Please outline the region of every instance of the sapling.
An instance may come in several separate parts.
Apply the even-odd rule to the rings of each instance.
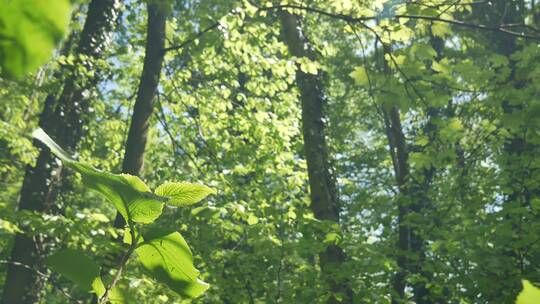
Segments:
[[[154,279],[168,287],[182,296],[191,298],[199,296],[210,286],[199,278],[199,271],[193,266],[193,257],[188,245],[179,232],[160,228],[143,229],[145,225],[152,223],[159,218],[165,205],[178,206],[188,206],[196,203],[216,191],[204,185],[184,182],[166,182],[152,191],[139,177],[126,174],[114,174],[99,170],[76,160],[51,139],[41,128],[33,131],[33,137],[45,144],[62,162],[66,166],[81,174],[83,185],[87,188],[98,192],[111,202],[126,221],[124,240],[129,246],[122,256],[111,283],[106,287],[100,276],[100,266],[82,251],[75,249],[66,249],[55,252],[46,259],[46,264],[54,270],[76,283],[82,289],[96,294],[99,303],[121,302],[117,285],[128,262],[136,256],[142,265]]]

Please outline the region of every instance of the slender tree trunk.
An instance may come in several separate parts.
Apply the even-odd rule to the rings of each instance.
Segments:
[[[83,66],[89,71],[94,71],[93,76],[89,77],[76,74],[76,68],[70,69],[71,75],[65,78],[62,90],[59,96],[51,94],[46,98],[44,109],[40,117],[40,126],[44,129],[60,144],[68,150],[75,149],[82,135],[83,120],[89,106],[90,98],[88,93],[93,91],[99,80],[99,73],[91,63],[95,59],[101,57],[109,42],[117,18],[120,5],[119,0],[93,0],[89,5],[87,17],[75,55],[84,55],[76,61],[76,66]],[[56,166],[52,156],[48,150],[41,150],[35,166],[27,166],[20,197],[19,209],[42,212],[49,212],[54,208],[55,195],[54,186],[59,179],[61,170]],[[11,263],[8,268],[2,296],[2,303],[8,304],[19,303],[34,303],[39,301],[41,281],[36,272]],[[38,237],[32,237],[18,233],[11,254],[11,262],[23,264],[33,268],[40,268],[40,252],[42,245]]]
[[[409,207],[410,191],[408,182],[409,176],[408,149],[402,129],[399,111],[397,107],[393,106],[389,111],[384,111],[384,119],[386,132],[397,186],[399,190],[398,207],[398,244],[397,242],[398,251],[397,260],[398,270],[394,276],[392,285],[395,294],[392,298],[392,304],[403,303],[406,284],[406,279],[409,268],[409,264],[406,253],[410,250],[411,235],[409,226],[405,222],[406,218],[410,211]]]
[[[328,150],[326,141],[323,114],[324,94],[321,81],[317,75],[307,74],[298,68],[296,78],[300,93],[302,108],[302,128],[304,140],[304,151],[307,162],[311,202],[310,206],[316,219],[339,223],[339,214],[340,208],[338,200],[336,184],[331,172],[328,156]],[[322,275],[332,294],[329,296],[328,303],[352,303],[352,290],[347,279],[340,276],[340,271],[343,271],[342,266],[345,260],[345,254],[339,246],[333,244],[327,246],[323,252],[319,254],[319,263],[322,271]],[[280,15],[284,40],[288,47],[291,54],[298,57],[314,58],[313,52],[301,31],[299,20],[297,16],[282,11]]]
[[[423,216],[427,206],[431,205],[431,200],[428,194],[435,172],[433,167],[420,170],[421,178],[413,182],[410,177],[409,153],[401,123],[400,113],[398,107],[392,107],[391,111],[385,111],[385,126],[397,184],[400,192],[400,197],[398,201],[398,248],[400,252],[397,259],[397,263],[400,269],[394,277],[393,287],[398,297],[393,298],[392,303],[400,303],[404,301],[407,274],[414,274],[419,276],[420,280],[412,285],[413,298],[417,304],[428,304],[434,301],[430,296],[427,286],[432,274],[424,270],[425,256],[425,241],[421,227],[424,223],[412,223],[406,218],[412,213]],[[433,121],[439,118],[439,111],[435,108],[428,105],[427,112],[428,120],[424,128],[424,132],[431,142],[435,142],[436,126]],[[444,41],[437,37],[431,37],[431,43],[437,54],[436,59],[441,60],[443,56]],[[405,255],[414,255],[414,260],[408,260]]]
[[[138,176],[143,168],[144,162],[144,157],[148,132],[153,111],[154,103],[162,67],[164,55],[165,39],[165,30],[166,20],[169,8],[167,6],[165,1],[148,1],[147,8],[148,12],[147,31],[147,38],[146,42],[144,63],[130,125],[122,167],[122,172]],[[115,227],[120,228],[125,225],[125,220],[118,213],[115,220]]]
[[[423,223],[412,223],[408,217],[413,213],[422,215],[425,207],[430,201],[427,193],[434,173],[434,169],[426,169],[422,171],[423,178],[421,184],[412,181],[410,175],[409,150],[402,127],[398,107],[393,107],[388,111],[384,112],[385,127],[397,185],[399,190],[398,205],[398,249],[397,262],[399,269],[393,280],[393,289],[396,294],[392,299],[392,303],[404,303],[404,299],[407,275],[412,274],[418,275],[423,279],[427,279],[430,275],[423,270],[423,264],[425,260],[425,241],[419,226]],[[430,304],[429,293],[425,281],[420,281],[412,285],[413,296],[416,304]],[[426,127],[426,132],[430,133],[433,126],[430,119]],[[414,259],[408,259],[407,256],[414,256]]]

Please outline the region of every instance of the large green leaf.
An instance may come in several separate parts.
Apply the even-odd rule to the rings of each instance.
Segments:
[[[518,296],[516,302],[516,304],[536,304],[540,303],[540,288],[538,288],[533,285],[528,281],[527,280],[523,280],[522,282],[523,286],[523,290],[521,292]]]
[[[63,161],[66,166],[71,168],[81,174],[83,182],[85,186],[98,192],[105,196],[116,208],[119,212],[126,220],[141,223],[151,223],[161,215],[165,199],[157,196],[151,193],[149,188],[138,177],[125,174],[113,174],[99,170],[75,160],[49,137],[42,129],[37,129],[33,134],[34,138],[38,139],[50,148],[52,152]]]
[[[54,48],[64,36],[68,29],[71,7],[70,0],[0,0],[0,65],[4,71],[13,76],[18,77],[33,71],[51,57]]]
[[[210,194],[215,193],[215,190],[204,185],[184,182],[168,182],[159,186],[155,191],[156,195],[168,198],[167,204],[178,206],[185,206],[194,204],[198,202],[206,197]]]
[[[101,279],[99,266],[89,257],[83,252],[79,250],[67,249],[58,251],[46,259],[46,264],[55,271],[63,275],[78,285],[83,291],[92,291],[100,296],[105,292],[105,288]]]
[[[192,298],[198,296],[206,290],[210,285],[198,279],[199,271],[194,267],[192,254],[186,242],[178,232],[173,232],[161,229],[154,229],[143,235],[146,241],[139,245],[136,251],[142,264],[157,281],[165,284],[174,291],[183,296]]]

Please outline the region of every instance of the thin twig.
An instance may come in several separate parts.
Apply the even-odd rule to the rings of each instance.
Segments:
[[[59,291],[67,298],[73,302],[73,303],[82,304],[83,302],[74,298],[69,294],[62,288],[51,282],[51,276],[48,275],[36,269],[29,265],[14,261],[2,260],[0,260],[0,264],[3,264],[12,265],[24,268],[33,271],[39,276],[47,280],[51,285],[51,286]]]
[[[508,29],[502,25],[495,27],[479,24],[469,23],[462,21],[430,16],[416,15],[406,15],[400,14],[390,17],[396,19],[408,19],[425,20],[435,22],[440,22],[458,26],[488,31],[504,33],[516,37],[536,40],[540,40],[540,36],[535,36],[523,33],[515,32]],[[352,23],[362,23],[366,21],[381,19],[380,17],[372,16],[355,17],[339,13],[332,13],[319,9],[305,6],[290,4],[285,4],[283,5],[279,5],[259,8],[260,11],[280,10],[289,8],[290,9],[296,9],[314,13]],[[533,31],[537,32],[539,30],[534,28]]]
[[[100,304],[106,303],[109,297],[111,291],[117,284],[121,278],[124,269],[137,246],[137,239],[135,233],[134,225],[131,222],[129,226],[131,237],[131,243],[129,248],[120,261],[118,269],[110,285],[106,288],[105,292],[98,302]]]
[[[158,95],[157,102],[159,109],[158,120],[161,124],[165,132],[171,141],[172,146],[175,153],[176,153],[176,148],[183,152],[185,156],[187,156],[194,166],[198,172],[201,177],[203,174],[203,172],[193,156],[184,149],[180,143],[176,139],[172,133],[170,129],[169,125],[166,119],[166,116],[164,111],[163,106],[159,97],[161,95]]]
[[[166,53],[170,51],[177,50],[181,49],[187,45],[193,42],[197,39],[201,37],[205,34],[215,29],[220,25],[219,21],[215,22],[211,25],[203,30],[195,34],[178,45],[171,46],[164,49],[163,48],[163,53]]]

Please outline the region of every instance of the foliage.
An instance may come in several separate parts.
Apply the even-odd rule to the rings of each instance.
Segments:
[[[26,169],[34,165],[37,153],[28,134],[38,126],[47,95],[61,91],[61,81],[78,62],[70,55],[56,55],[39,73],[26,75],[16,82],[0,77],[0,261],[8,261],[15,233],[19,232],[49,240],[45,253],[80,250],[81,264],[89,270],[75,276],[58,268],[59,276],[51,275],[42,292],[45,303],[65,303],[66,299],[56,286],[82,301],[90,301],[89,288],[96,290],[96,264],[104,287],[109,286],[119,261],[107,258],[136,242],[135,255],[149,256],[144,262],[127,264],[118,288],[111,290],[111,301],[128,294],[143,303],[324,303],[330,287],[321,280],[324,271],[317,265],[325,245],[334,244],[343,249],[347,262],[331,275],[347,277],[356,297],[354,303],[392,303],[395,274],[404,269],[397,261],[401,255],[418,266],[407,269],[405,296],[412,302],[414,286],[426,285],[430,303],[513,303],[521,292],[533,292],[533,286],[520,280],[540,281],[540,220],[540,187],[539,50],[536,30],[540,27],[538,1],[411,1],[375,0],[253,1],[191,0],[175,3],[167,22],[167,49],[151,124],[141,178],[119,174],[133,105],[143,63],[146,19],[142,1],[127,1],[111,47],[102,61],[104,76],[91,95],[84,136],[78,150],[78,162],[65,154],[64,163],[80,174],[66,175],[55,189],[59,194],[52,214],[18,211],[17,204]],[[296,69],[319,77],[325,100],[324,110],[329,154],[341,204],[339,223],[317,220],[311,210],[302,132],[301,105]],[[301,27],[316,56],[310,59],[293,57],[283,43],[279,13],[283,8],[299,16]],[[407,151],[408,179],[398,185],[389,133],[397,129],[388,124],[392,111],[397,111]],[[409,211],[401,226],[412,227],[421,244],[417,250],[398,248],[400,207]],[[116,230],[111,220],[118,210],[134,229]],[[83,3],[69,28],[76,38],[85,12]],[[176,294],[198,293],[198,278],[211,284],[199,298],[189,299]],[[203,205],[183,208],[211,193],[211,188],[221,189]],[[0,263],[0,285],[4,284],[6,265]],[[197,181],[207,185],[163,182],[176,180]],[[188,265],[185,272],[177,272],[177,263]],[[191,253],[182,236],[197,250]],[[123,235],[126,245],[113,243]],[[156,259],[158,249],[166,253]],[[179,258],[169,262],[169,254]]]
[[[192,254],[186,242],[178,232],[166,233],[156,229],[143,232],[135,223],[148,224],[154,222],[161,214],[164,204],[170,204],[178,205],[182,198],[188,197],[191,204],[198,202],[214,191],[206,186],[184,183],[166,183],[157,188],[155,194],[151,192],[147,185],[136,176],[124,174],[113,174],[99,170],[75,160],[59,146],[40,128],[33,132],[33,137],[44,143],[65,165],[81,174],[84,186],[102,194],[112,203],[128,224],[128,228],[125,233],[130,235],[129,242],[130,248],[121,260],[117,276],[128,261],[133,250],[137,253],[140,261],[155,279],[166,284],[173,290],[186,297],[197,297],[208,288],[208,284],[198,279],[199,271],[194,268]],[[71,249],[65,249],[48,257],[47,264],[53,269],[64,275],[76,283],[85,290],[91,290],[100,297],[100,302],[107,302],[106,289],[100,277],[100,268],[90,257],[86,256],[83,252]],[[116,283],[114,280],[109,289],[114,288]]]
[[[0,15],[0,66],[5,73],[20,78],[24,75],[35,70],[50,58],[54,48],[67,33],[71,9],[70,0],[54,0],[50,1],[36,0],[24,0],[20,1],[2,0],[0,4],[2,8]]]
[[[529,281],[525,280],[522,281],[523,287],[523,289],[516,300],[516,304],[530,304],[537,303],[540,298],[540,289],[532,285]]]

